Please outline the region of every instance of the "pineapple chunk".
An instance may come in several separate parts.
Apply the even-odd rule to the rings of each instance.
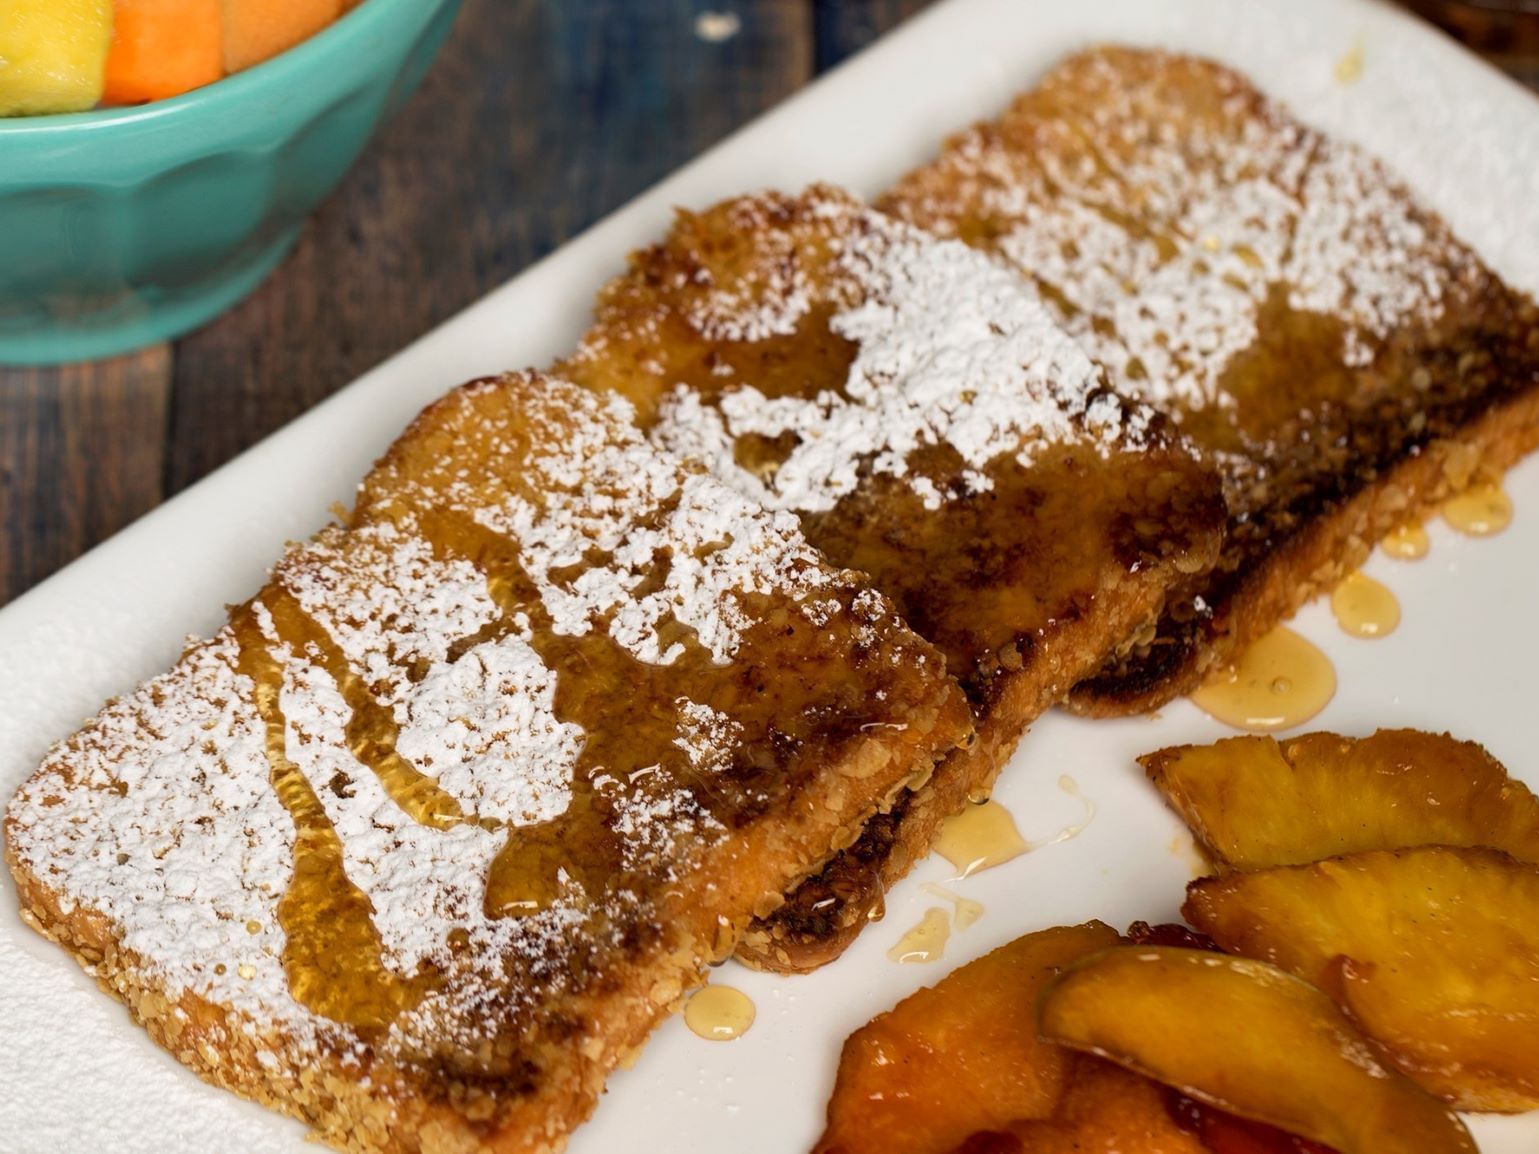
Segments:
[[[101,99],[105,65],[112,34],[112,6],[110,0],[0,0],[0,117],[79,111],[93,107]]]
[[[1466,1111],[1520,1111],[1539,1107],[1539,870],[1493,850],[1432,847],[1394,852],[1368,852],[1307,865],[1198,880],[1189,889],[1185,917],[1228,949],[1270,962],[1325,988],[1410,1077]]]
[[[1323,992],[1263,962],[1171,947],[1122,947],[1104,951],[1071,966],[1047,988],[1040,1004],[1039,1028],[1043,1037],[1108,1058],[1219,1108],[1325,1144],[1343,1154],[1474,1154],[1476,1148],[1465,1127],[1446,1107],[1403,1076],[1377,1062],[1370,1046]]]
[[[1415,730],[1384,730],[1362,740],[1320,732],[1283,742],[1264,736],[1235,737],[1209,746],[1172,747],[1139,758],[1152,780],[1217,864],[1243,869],[1302,864],[1352,852],[1433,844],[1494,846],[1522,860],[1539,861],[1539,800],[1478,745]]]
[[[934,987],[920,990],[851,1035],[842,1051],[835,1088],[827,1109],[827,1127],[815,1150],[822,1154],[881,1151],[885,1154],[942,1154],[953,1150],[976,1132],[1005,1130],[1013,1120],[1050,1117],[1062,1095],[1070,1054],[1036,1039],[1035,1003],[1042,985],[1068,963],[1119,942],[1117,932],[1099,921],[1080,926],[1055,928],[1020,938],[952,973]]]
[[[1173,1116],[1166,1088],[1132,1072],[1086,1054],[1070,1054],[1070,1074],[1062,1097],[1050,1118],[1012,1123],[1005,1132],[1009,1142],[996,1142],[999,1154],[1080,1154],[1089,1151],[1106,1152],[1135,1151],[1139,1154],[1208,1154],[1208,1147]]]

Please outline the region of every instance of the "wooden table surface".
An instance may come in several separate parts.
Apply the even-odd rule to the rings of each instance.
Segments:
[[[929,0],[469,0],[428,80],[312,219],[296,249],[256,293],[228,314],[180,341],[109,361],[40,369],[0,369],[0,604],[10,600],[87,549],[329,395],[904,19]]]
[[[0,605],[10,600],[82,552],[280,426],[504,281],[699,152],[926,5],[926,0],[467,0],[454,32],[420,93],[380,134],[339,189],[315,214],[295,251],[252,297],[215,322],[177,342],[111,361],[43,369],[0,369]]]

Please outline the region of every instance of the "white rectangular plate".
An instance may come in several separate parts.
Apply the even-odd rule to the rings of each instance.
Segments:
[[[633,248],[659,236],[674,205],[700,206],[743,190],[829,179],[869,194],[932,154],[945,133],[996,111],[1066,52],[1099,41],[1151,43],[1209,54],[1238,67],[1312,123],[1367,145],[1393,165],[1502,273],[1531,292],[1539,286],[1539,103],[1431,30],[1372,0],[1098,0],[950,0],[733,138],[548,259],[0,613],[0,796],[8,796],[47,749],[102,703],[174,661],[184,634],[215,629],[225,604],[249,596],[286,539],[310,534],[420,406],[463,378],[552,359],[570,346],[587,322],[592,294]],[[853,1029],[921,984],[1025,931],[1098,917],[1120,927],[1137,918],[1173,920],[1194,865],[1188,837],[1144,781],[1132,758],[1169,742],[1214,740],[1225,731],[1182,701],[1155,718],[1092,724],[1054,715],[1039,723],[1005,773],[998,796],[1017,814],[1026,836],[1045,840],[1082,816],[1080,803],[1056,787],[1067,773],[1097,809],[1085,832],[959,886],[988,907],[980,923],[955,935],[941,964],[898,967],[884,953],[931,903],[918,886],[947,877],[943,862],[927,861],[890,896],[887,915],[839,962],[808,978],[776,978],[729,967],[717,977],[749,991],[760,1011],[752,1032],[732,1044],[702,1042],[675,1020],[662,1027],[635,1068],[617,1075],[595,1118],[572,1142],[575,1154],[617,1149],[750,1154],[806,1150],[818,1133],[841,1041]],[[1401,595],[1405,622],[1389,639],[1367,643],[1342,636],[1319,605],[1296,623],[1335,659],[1341,690],[1314,727],[1361,735],[1381,726],[1411,725],[1479,740],[1529,783],[1539,785],[1531,667],[1539,646],[1539,461],[1510,476],[1518,519],[1503,537],[1472,543],[1434,526],[1431,558],[1411,565],[1375,558],[1368,568]],[[22,926],[8,877],[0,892],[0,1153],[27,1154],[106,1149],[121,1154],[308,1151],[301,1127],[202,1084],[158,1049],[64,955]],[[1476,1120],[1484,1154],[1528,1154],[1539,1147],[1539,1117]],[[1355,85],[1336,81],[1335,62],[1360,49],[1364,68]]]

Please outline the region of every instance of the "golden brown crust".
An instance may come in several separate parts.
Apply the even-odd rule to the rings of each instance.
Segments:
[[[193,645],[173,672],[110,705],[21,788],[5,814],[6,855],[29,923],[74,955],[157,1041],[206,1080],[303,1120],[334,1148],[368,1154],[556,1151],[596,1104],[606,1078],[740,934],[968,731],[968,710],[935,651],[898,624],[882,600],[744,503],[736,523],[732,494],[643,446],[622,416],[579,389],[526,375],[474,383],[428,409],[370,474],[351,524],[292,547],[268,584],[215,640]],[[420,877],[444,866],[468,872],[461,846],[484,834],[433,811],[414,823],[410,790],[391,792],[437,671],[468,673],[514,651],[545,661],[555,697],[532,696],[535,721],[500,713],[483,730],[494,741],[547,741],[552,726],[584,725],[564,812],[513,826],[483,886],[488,909],[420,904]],[[597,556],[606,515],[622,539],[660,532],[676,566],[703,534],[709,547],[689,574],[770,555],[777,575],[744,576],[758,591],[722,594],[736,648],[724,662],[690,651],[714,644],[710,603],[671,663],[648,664],[613,636],[568,615],[557,633],[545,619],[563,581],[580,590],[579,575],[630,580],[621,559]],[[300,878],[317,860],[317,822],[348,852],[399,856],[395,875],[370,875],[372,857],[348,858],[344,886],[374,885],[365,900],[377,952],[386,926],[448,933],[415,967],[431,993],[381,1027],[319,1009],[298,983],[314,961],[295,945],[351,914],[342,904],[302,908]],[[546,921],[489,909],[505,851],[535,846],[550,824],[567,839],[567,880]],[[628,792],[608,793],[595,819],[579,806],[607,772],[624,778],[623,747],[691,743],[682,696],[648,697],[655,682],[719,705],[720,737],[695,749],[724,760],[697,764],[682,753],[650,758]],[[659,644],[677,635],[701,589],[675,583],[659,549],[638,562],[642,588],[678,589],[677,617],[658,618]],[[595,543],[579,566],[546,565],[538,543],[562,527],[563,500]],[[493,776],[472,793],[478,827],[495,827]],[[432,833],[464,836],[443,860],[412,856]],[[585,855],[605,839],[618,843],[618,864],[603,875]],[[475,722],[472,697],[460,697],[441,743]],[[627,671],[629,700],[619,703],[600,673],[607,661]],[[220,828],[234,837],[197,861],[177,857]],[[353,995],[361,974],[345,961],[327,993]],[[189,923],[213,943],[184,948],[171,927]],[[487,524],[474,531],[455,519],[463,501]],[[700,785],[682,802],[659,774]],[[270,656],[276,694],[265,698],[262,650]],[[579,759],[597,749],[616,758],[595,769]],[[155,807],[180,790],[193,800],[167,811]],[[524,753],[497,764],[533,775]],[[293,799],[313,788],[324,800],[308,810]],[[452,767],[433,761],[441,795]],[[441,635],[447,657],[417,643]],[[270,940],[274,953],[234,952]]]
[[[1539,446],[1539,385],[1532,391],[1494,405],[1454,435],[1433,441],[1402,457],[1379,479],[1311,521],[1247,575],[1214,616],[1201,646],[1184,649],[1180,660],[1155,665],[1159,672],[1152,678],[1125,675],[1086,681],[1075,687],[1065,704],[1084,716],[1109,717],[1154,710],[1173,697],[1187,694],[1243,653],[1247,646],[1364,564],[1377,544],[1395,528],[1430,517],[1447,498],[1482,480],[1495,479]]]
[[[1425,513],[1476,473],[1502,470],[1539,442],[1534,396],[1539,387],[1539,309],[1501,281],[1380,165],[1358,150],[1304,127],[1232,69],[1198,58],[1135,49],[1101,48],[1067,59],[998,120],[957,134],[934,162],[906,176],[880,203],[891,212],[999,255],[1027,276],[1119,386],[1171,416],[1223,473],[1231,517],[1220,564],[1171,606],[1153,635],[1141,637],[1070,696],[1074,709],[1098,716],[1147,710],[1193,688],[1252,641],[1350,571],[1387,530]]]
[[[1133,633],[1153,625],[1169,592],[1209,566],[1216,553],[1222,509],[1214,475],[1195,463],[1157,419],[1111,394],[1094,368],[1010,276],[964,248],[902,227],[835,189],[815,186],[799,197],[767,192],[680,216],[666,242],[633,256],[629,271],[602,290],[595,325],[561,372],[590,387],[623,393],[637,405],[655,440],[697,455],[736,488],[798,514],[811,542],[837,563],[866,572],[918,632],[940,646],[975,707],[979,740],[940,765],[929,782],[748,934],[739,957],[753,965],[794,973],[837,957],[867,922],[886,889],[926,853],[940,823],[989,788],[1029,723]],[[999,447],[969,458],[981,426]],[[928,411],[913,396],[929,397],[955,390]]]
[[[1154,623],[1173,575],[1156,569],[1133,574],[1108,567],[1098,594],[1100,612],[1060,624],[1034,648],[1044,673],[1008,677],[986,711],[979,714],[974,745],[956,751],[937,766],[930,780],[888,814],[871,819],[855,844],[837,855],[815,876],[788,894],[787,901],[772,917],[754,921],[738,948],[737,959],[757,968],[788,973],[810,972],[838,958],[868,924],[882,915],[884,893],[927,855],[944,821],[990,790],[1032,721],[1058,702],[1084,669],[1095,667],[1121,640]]]

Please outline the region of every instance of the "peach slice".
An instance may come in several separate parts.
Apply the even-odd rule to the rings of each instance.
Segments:
[[[1430,847],[1356,854],[1312,864],[1199,880],[1190,886],[1184,915],[1227,949],[1271,962],[1331,993],[1359,1026],[1386,1049],[1391,1060],[1421,1085],[1465,1110],[1510,1112],[1539,1107],[1539,869],[1490,849]]]
[[[1207,746],[1183,746],[1157,751],[1139,759],[1153,781],[1216,863],[1240,869],[1301,864],[1352,852],[1434,844],[1495,846],[1522,860],[1539,861],[1539,800],[1477,744],[1413,730],[1383,730],[1363,740],[1318,733],[1282,742],[1263,736],[1236,737]]]
[[[1343,1154],[1474,1154],[1476,1147],[1462,1123],[1440,1102],[1376,1058],[1374,1050],[1324,993],[1266,962],[1169,947],[1113,947],[1073,965],[1047,987],[1039,1007],[1042,1037],[1105,1057],[1221,1109],[1324,1144]]]

